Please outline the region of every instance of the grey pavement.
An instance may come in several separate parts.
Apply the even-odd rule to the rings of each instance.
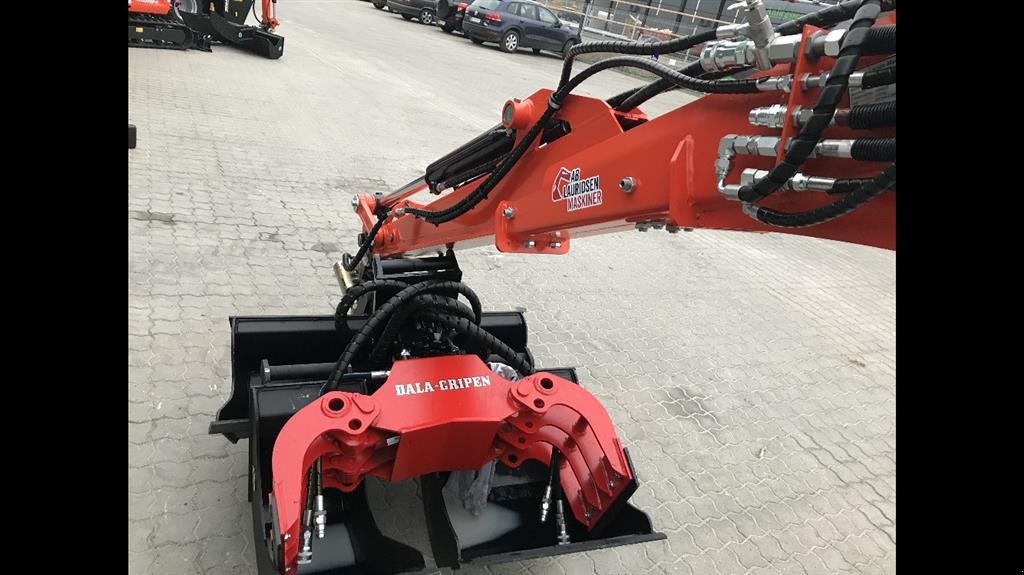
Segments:
[[[128,152],[129,574],[254,573],[250,515],[246,497],[246,447],[206,433],[208,424],[230,391],[228,316],[247,314],[330,314],[340,295],[330,265],[353,246],[358,227],[347,202],[353,193],[390,190],[410,180],[431,162],[497,122],[501,104],[555,83],[561,62],[553,55],[505,54],[380,11],[361,1],[282,0],[278,5],[286,47],[284,58],[271,62],[224,46],[211,53],[129,49],[129,120],[139,127],[139,148]],[[632,499],[668,537],[666,541],[472,570],[467,573],[890,573],[895,571],[895,258],[892,252],[808,238],[698,230],[691,233],[626,233],[576,240],[568,257],[504,255],[489,247],[460,252],[466,280],[492,310],[525,307],[538,366],[576,365],[584,385],[604,403],[631,453],[643,485]],[[370,481],[383,531],[421,545],[416,482],[392,485]],[[583,85],[582,93],[607,97],[639,82],[625,75],[604,72]],[[678,93],[652,101],[652,112],[666,111],[686,97]]]

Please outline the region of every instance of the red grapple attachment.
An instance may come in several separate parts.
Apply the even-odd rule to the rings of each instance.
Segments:
[[[636,480],[606,411],[590,393],[569,381],[550,373],[538,373],[513,383],[492,372],[477,356],[464,355],[396,361],[386,382],[371,397],[357,393],[329,392],[294,414],[283,427],[272,450],[273,487],[271,499],[277,514],[275,529],[282,542],[281,573],[294,573],[299,549],[302,502],[306,500],[306,473],[317,458],[321,458],[325,486],[351,493],[367,474],[395,482],[440,471],[476,470],[495,458],[514,468],[529,458],[549,463],[552,445],[564,453],[566,462],[559,474],[573,515],[585,529],[592,530],[636,489]]]

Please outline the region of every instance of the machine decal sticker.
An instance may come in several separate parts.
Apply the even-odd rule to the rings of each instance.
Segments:
[[[472,388],[487,387],[491,385],[490,376],[474,376],[454,379],[442,379],[434,383],[429,381],[406,384],[396,384],[395,391],[397,396],[411,395],[441,391],[451,391]]]
[[[600,176],[596,175],[582,179],[580,167],[570,171],[562,167],[556,177],[552,186],[552,202],[565,201],[568,212],[594,207],[602,204],[603,196],[600,184]]]

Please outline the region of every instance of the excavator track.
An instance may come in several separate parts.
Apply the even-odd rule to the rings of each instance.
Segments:
[[[193,49],[210,52],[210,36],[194,31],[175,15],[158,15],[139,13],[129,14],[128,25],[128,46],[151,48],[184,50]]]

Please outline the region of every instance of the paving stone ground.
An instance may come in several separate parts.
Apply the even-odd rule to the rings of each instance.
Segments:
[[[285,57],[272,62],[223,46],[211,53],[129,49],[129,120],[139,126],[139,148],[129,151],[128,486],[129,574],[255,573],[246,486],[246,448],[206,434],[208,424],[229,393],[229,316],[247,314],[328,314],[340,297],[330,266],[352,245],[358,228],[347,201],[356,192],[387,191],[416,177],[427,164],[495,123],[502,102],[554,84],[561,61],[552,55],[506,54],[376,10],[363,1],[290,1],[278,3],[287,43]],[[576,365],[583,382],[607,407],[638,468],[642,485],[633,500],[669,538],[660,542],[467,571],[471,573],[894,573],[896,508],[895,367],[895,258],[892,252],[807,238],[705,231],[671,235],[655,231],[579,239],[568,257],[515,256],[484,248],[460,252],[466,278],[490,309],[525,308],[538,365]],[[418,500],[414,481],[390,486],[371,481],[383,531],[416,542]],[[584,84],[584,93],[609,96],[639,81],[608,72]],[[666,111],[686,98],[679,94],[652,101],[652,112]]]

